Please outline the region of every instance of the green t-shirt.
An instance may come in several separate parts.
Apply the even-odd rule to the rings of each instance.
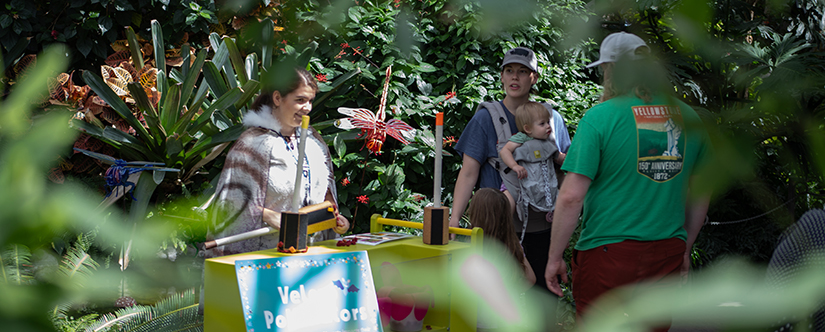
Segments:
[[[710,148],[708,134],[695,111],[686,104],[673,98],[659,96],[647,104],[631,93],[604,102],[588,110],[582,118],[563,166],[563,170],[584,175],[592,180],[584,201],[581,236],[576,246],[577,250],[587,250],[603,245],[627,240],[652,241],[673,238],[686,239],[686,232],[683,227],[689,179],[699,162],[705,160]]]

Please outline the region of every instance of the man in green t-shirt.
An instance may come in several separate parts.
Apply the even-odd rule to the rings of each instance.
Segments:
[[[710,149],[708,135],[695,111],[688,105],[668,95],[663,87],[671,85],[651,81],[650,73],[656,72],[648,60],[649,48],[640,37],[619,31],[606,37],[600,47],[600,59],[587,67],[600,65],[604,73],[604,93],[601,103],[588,110],[582,118],[562,169],[568,172],[558,197],[545,278],[550,290],[561,296],[558,277],[567,282],[567,269],[562,256],[582,212],[582,229],[572,261],[573,279],[573,294],[579,319],[585,312],[602,310],[593,302],[613,288],[642,281],[655,281],[687,271],[690,262],[688,254],[705,218],[710,194],[690,195],[691,182],[696,181],[697,166],[705,160]]]

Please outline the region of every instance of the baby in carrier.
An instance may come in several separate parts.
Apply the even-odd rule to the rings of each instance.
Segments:
[[[562,164],[565,155],[558,150],[553,133],[553,129],[550,123],[550,113],[542,104],[535,102],[528,102],[515,110],[514,114],[516,123],[519,133],[512,136],[499,152],[501,159],[508,167],[500,172],[507,194],[519,217],[523,221],[522,236],[526,227],[527,214],[531,207],[535,210],[547,213],[547,221],[552,223],[552,215],[558,190],[558,182],[553,163]]]

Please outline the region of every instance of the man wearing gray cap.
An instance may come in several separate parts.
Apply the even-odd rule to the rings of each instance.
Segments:
[[[710,193],[699,193],[694,185],[699,177],[697,170],[709,157],[710,146],[707,132],[693,109],[667,92],[673,86],[664,80],[649,57],[650,49],[642,39],[633,34],[619,32],[608,35],[601,44],[599,60],[587,67],[600,66],[603,71],[604,94],[601,103],[588,110],[582,118],[562,169],[568,172],[557,199],[556,209],[545,279],[550,290],[561,295],[558,279],[567,282],[567,270],[562,255],[582,213],[582,230],[572,257],[572,287],[578,318],[585,314],[598,314],[602,309],[596,299],[621,296],[610,289],[643,281],[669,285],[666,277],[686,273],[690,263],[689,252],[705,219]],[[669,326],[657,329],[666,332]]]

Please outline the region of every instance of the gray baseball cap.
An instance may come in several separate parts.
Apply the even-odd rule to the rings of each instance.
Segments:
[[[503,69],[505,65],[513,63],[521,64],[532,70],[533,72],[537,72],[538,70],[536,57],[533,51],[525,47],[516,47],[506,52],[500,68]]]
[[[600,55],[599,60],[592,63],[586,66],[588,68],[594,67],[603,63],[615,62],[624,57],[625,59],[636,60],[642,57],[635,54],[636,50],[641,47],[649,48],[647,44],[638,36],[625,32],[617,32],[609,35],[603,40],[600,46]]]

